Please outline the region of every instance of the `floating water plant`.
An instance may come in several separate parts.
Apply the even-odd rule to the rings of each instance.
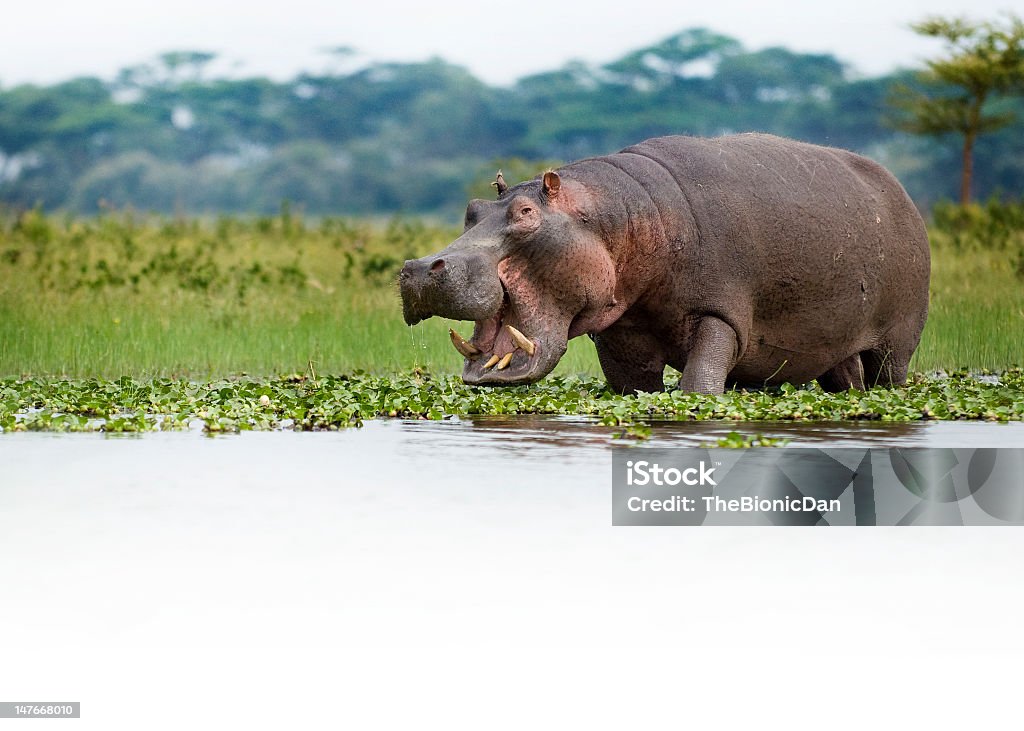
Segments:
[[[788,385],[763,391],[733,390],[717,397],[674,391],[623,396],[610,392],[602,379],[590,377],[553,377],[535,385],[501,389],[467,387],[455,376],[437,376],[419,371],[390,376],[361,373],[312,377],[309,373],[263,379],[240,377],[200,382],[181,378],[119,379],[0,378],[0,429],[7,431],[42,430],[65,431],[139,431],[198,428],[213,432],[284,429],[329,430],[358,426],[366,419],[387,418],[439,420],[452,416],[538,414],[590,417],[604,425],[632,427],[627,436],[644,436],[636,425],[675,420],[792,421],[880,420],[885,421],[950,420],[1024,421],[1024,370],[1012,369],[995,376],[978,377],[967,373],[916,376],[904,387],[828,394],[815,385],[800,388]]]

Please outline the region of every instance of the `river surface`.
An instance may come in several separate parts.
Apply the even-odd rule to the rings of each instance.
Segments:
[[[334,433],[247,433],[209,438],[196,432],[125,435],[0,434],[0,687],[6,700],[81,701],[86,728],[417,727],[448,718],[456,727],[507,728],[661,727],[667,719],[750,724],[812,710],[824,728],[871,723],[913,725],[961,719],[963,727],[995,727],[1014,707],[1024,642],[1024,532],[1015,528],[812,529],[744,528],[612,528],[610,509],[611,430],[574,418],[483,418],[435,422],[369,421],[363,428]],[[733,430],[791,439],[794,446],[1022,446],[1024,424],[929,423],[779,424],[677,423],[656,426],[646,446],[702,445]],[[867,699],[885,705],[885,716],[868,711]]]

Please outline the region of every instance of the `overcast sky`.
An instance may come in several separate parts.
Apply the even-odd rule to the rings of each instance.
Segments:
[[[1021,0],[809,0],[775,3],[712,0],[701,3],[659,0],[313,0],[239,3],[214,0],[178,0],[172,3],[141,0],[8,0],[0,12],[0,85],[7,87],[23,82],[50,82],[80,75],[112,76],[119,68],[144,62],[167,50],[206,50],[222,55],[217,70],[234,75],[264,74],[283,80],[302,70],[324,70],[331,58],[320,49],[348,45],[372,60],[422,60],[436,55],[467,67],[487,82],[505,84],[529,73],[556,68],[573,58],[600,64],[686,28],[702,26],[737,38],[752,50],[779,44],[802,52],[830,52],[865,76],[883,73],[900,66],[915,66],[938,49],[936,43],[915,37],[906,24],[929,14],[960,15],[987,19],[1021,4]]]

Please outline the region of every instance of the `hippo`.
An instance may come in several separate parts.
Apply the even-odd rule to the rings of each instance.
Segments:
[[[565,352],[568,340],[586,334],[594,341],[603,373],[612,389],[621,393],[663,391],[666,365],[680,371],[679,389],[714,395],[729,387],[755,388],[816,380],[827,392],[903,384],[927,317],[930,270],[929,242],[922,218],[900,183],[881,165],[851,152],[753,132],[714,138],[671,136],[649,139],[610,155],[582,159],[510,187],[498,171],[496,201],[472,200],[466,210],[463,234],[440,252],[405,263],[398,278],[406,324],[412,325],[432,316],[476,322],[469,341],[451,329],[452,344],[464,359],[462,377],[466,384],[500,386],[533,383],[550,373]]]

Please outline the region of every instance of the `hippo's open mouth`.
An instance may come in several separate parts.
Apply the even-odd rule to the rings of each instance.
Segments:
[[[465,383],[472,385],[509,385],[533,383],[547,375],[564,353],[565,347],[551,341],[547,333],[538,329],[538,323],[525,324],[519,319],[508,289],[502,281],[504,296],[498,311],[491,317],[476,321],[472,337],[467,341],[452,328],[450,334],[453,345],[465,359],[462,376]]]

